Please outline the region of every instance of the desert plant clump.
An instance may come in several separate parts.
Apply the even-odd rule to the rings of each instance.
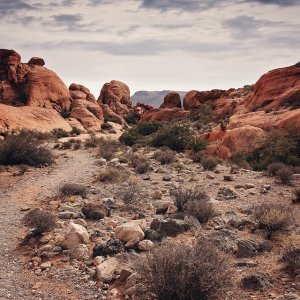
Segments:
[[[271,239],[276,233],[286,231],[289,226],[293,223],[293,212],[290,206],[284,204],[278,203],[264,203],[255,207],[254,214],[258,222],[259,228],[264,230],[266,234],[266,239]]]
[[[283,262],[284,266],[284,268],[290,275],[295,276],[299,274],[300,266],[300,248],[298,247],[293,247],[286,248],[282,256],[281,261]]]
[[[203,151],[204,150],[208,147],[208,141],[198,136],[193,136],[189,142],[189,148],[190,148],[195,152]]]
[[[216,212],[214,208],[212,203],[206,200],[195,200],[188,202],[185,209],[187,214],[192,216],[196,218],[200,223],[204,223],[208,222],[211,218],[215,217],[217,213]]]
[[[288,184],[290,183],[292,179],[293,171],[290,167],[286,166],[285,166],[281,168],[277,171],[277,175],[283,184]]]
[[[110,123],[104,122],[106,123],[101,124],[101,129],[104,130],[108,130],[113,128],[113,127]]]
[[[154,154],[154,158],[162,164],[169,164],[173,162],[176,156],[176,153],[174,151],[166,149],[158,151]]]
[[[95,181],[98,182],[108,183],[111,182],[113,183],[126,181],[128,178],[128,174],[124,170],[111,167],[106,167],[102,169],[101,169],[98,174]]]
[[[70,133],[61,128],[58,128],[54,129],[50,132],[58,139],[66,137],[69,137],[70,135]]]
[[[71,141],[67,141],[62,143],[60,148],[64,150],[71,149],[72,147],[72,142]]]
[[[130,153],[127,158],[129,162],[129,165],[134,168],[136,173],[139,174],[143,174],[151,170],[151,167],[150,163],[147,158],[140,156],[136,154]]]
[[[84,143],[85,148],[96,148],[98,145],[99,139],[97,138],[96,137],[95,133],[91,133],[90,136],[90,138],[86,139],[86,141]]]
[[[274,162],[276,163],[272,163],[267,166],[267,172],[269,176],[276,176],[278,171],[283,167],[286,166],[282,163]]]
[[[161,127],[152,137],[151,142],[150,142],[153,147],[167,147],[175,151],[179,152],[185,150],[188,145],[191,139],[192,134],[190,129],[187,125],[175,124],[171,124]]]
[[[26,226],[34,230],[31,232],[30,236],[36,236],[49,231],[53,229],[54,228],[56,223],[56,219],[54,215],[53,215],[49,212],[45,211],[40,208],[37,208],[30,211],[24,216],[22,220],[25,226]]]
[[[77,127],[72,127],[72,129],[70,133],[70,136],[77,136],[81,134],[83,132]]]
[[[298,203],[300,202],[300,188],[295,188],[297,189],[294,189],[293,193],[295,197],[293,200],[293,202]]]
[[[82,198],[86,198],[87,196],[87,189],[84,185],[73,183],[67,183],[63,185],[62,185],[59,190],[60,191],[60,195],[65,196],[72,196],[76,195],[77,196],[81,196]]]
[[[138,115],[132,113],[127,115],[124,118],[124,119],[128,124],[133,125],[137,124],[140,118]]]
[[[225,258],[213,245],[204,239],[198,241],[196,245],[192,247],[186,244],[180,244],[172,242],[167,242],[149,252],[137,265],[137,269],[143,278],[150,291],[154,293],[159,300],[189,300],[194,299],[205,300],[216,299],[217,295],[225,291],[231,283],[231,273]]]
[[[211,171],[215,170],[218,164],[218,162],[215,158],[207,156],[203,156],[200,162],[202,165],[204,169],[204,170],[208,170]]]
[[[185,210],[188,203],[195,201],[207,201],[209,200],[209,196],[199,188],[195,188],[185,189],[181,187],[176,188],[170,191],[170,195],[174,198],[174,203],[177,207],[179,211],[183,211]]]
[[[111,139],[100,138],[98,142],[98,155],[105,159],[109,161],[110,160],[114,157],[116,153],[119,149],[120,148],[120,144],[118,141]]]
[[[5,165],[17,165],[24,164],[37,167],[51,165],[54,161],[54,157],[51,151],[45,147],[40,145],[39,141],[33,138],[29,135],[19,135],[8,135],[3,142],[0,143],[0,164]]]
[[[120,189],[116,192],[116,196],[122,200],[124,204],[134,204],[138,202],[142,199],[143,195],[142,193],[141,182],[140,183],[137,179],[131,178],[130,178],[127,183],[123,184],[125,185],[120,186]]]

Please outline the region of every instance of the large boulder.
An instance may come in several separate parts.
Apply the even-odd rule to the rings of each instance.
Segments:
[[[38,65],[40,66],[44,66],[45,64],[45,63],[44,59],[37,57],[33,57],[29,60],[28,64]]]
[[[300,105],[300,66],[294,66],[283,68],[273,70],[265,74],[259,79],[255,85],[254,90],[245,100],[245,104],[248,109],[259,109],[263,108],[264,110],[269,109],[275,109],[283,105]]]
[[[164,101],[163,104],[159,107],[162,108],[180,108],[182,107],[181,100],[179,94],[175,92],[172,92],[168,94],[164,97]]]
[[[119,81],[113,80],[109,83],[105,83],[102,88],[98,100],[99,105],[106,104],[110,107],[112,111],[119,115],[123,116],[127,115],[130,111],[132,104],[130,96],[130,91],[128,86],[124,83]]]
[[[69,87],[70,94],[73,99],[80,99],[87,100],[92,102],[96,102],[96,100],[94,96],[90,91],[89,89],[82,85],[74,83],[72,83]]]
[[[226,94],[226,90],[219,90],[215,89],[217,90],[205,91],[199,91],[193,90],[188,92],[185,96],[183,101],[183,105],[184,109],[188,110],[192,110],[197,108],[203,104],[204,103],[210,101],[215,101],[217,100]]]
[[[95,131],[100,129],[101,128],[101,124],[104,122],[104,118],[102,108],[96,102],[92,102],[87,100],[79,99],[75,99],[72,104],[72,107],[70,117],[78,120],[86,130],[91,131]]]
[[[130,221],[130,222],[122,224],[116,227],[115,232],[115,234],[116,238],[123,242],[127,242],[126,243],[132,240],[141,240],[143,239],[145,235],[144,232],[141,227],[140,221]]]
[[[86,229],[86,228],[81,225],[70,222],[64,233],[63,247],[67,249],[72,250],[74,249],[81,244],[88,244],[89,242],[89,235]]]
[[[161,109],[154,109],[147,111],[142,115],[141,120],[142,123],[153,122],[161,122],[170,121],[178,119],[178,120],[183,119],[189,116],[189,112],[181,108],[163,108]]]
[[[62,118],[58,112],[52,109],[25,106],[23,107],[15,107],[7,105],[0,104],[0,134],[2,134],[11,131],[17,131],[23,129],[33,130],[37,130],[43,132],[49,132],[56,128],[61,128],[67,131],[71,131],[72,129],[66,120]]]

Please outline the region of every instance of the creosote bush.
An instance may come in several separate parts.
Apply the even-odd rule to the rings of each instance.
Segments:
[[[111,167],[106,167],[102,169],[101,169],[98,174],[96,178],[96,181],[105,183],[112,182],[113,183],[126,181],[129,175],[124,170]]]
[[[216,212],[213,206],[213,204],[206,200],[195,200],[188,202],[186,206],[186,213],[191,216],[195,217],[200,223],[204,223],[208,222],[211,218],[215,217],[217,213]]]
[[[222,254],[218,252],[214,245],[204,239],[200,239],[195,246],[191,246],[172,242],[168,242],[150,251],[137,265],[138,272],[140,273],[149,289],[157,296],[159,300],[194,300],[192,299],[205,300],[216,299],[216,297],[226,290],[231,283],[231,273],[225,258]]]
[[[6,136],[5,140],[0,143],[0,164],[5,165],[15,165],[24,164],[37,167],[40,166],[44,166],[52,164],[55,160],[51,151],[45,147],[41,146],[39,141],[33,138],[31,134],[28,135],[23,133],[23,134],[14,135],[10,135]]]
[[[274,162],[276,163],[273,163],[269,164],[267,168],[267,172],[269,176],[276,176],[278,171],[283,167],[286,166],[282,163]]]
[[[116,152],[118,151],[120,147],[120,143],[118,141],[111,139],[100,138],[98,142],[98,155],[109,161],[110,160],[115,157]]]
[[[276,233],[285,231],[293,222],[293,212],[290,206],[284,204],[278,203],[264,203],[255,207],[254,214],[258,222],[258,226],[266,232],[266,238],[271,239]]]
[[[82,198],[86,198],[87,196],[87,189],[84,185],[73,183],[66,183],[60,187],[60,194],[64,196],[72,196],[76,195],[78,196],[82,196]]]
[[[169,164],[173,162],[176,156],[176,153],[174,151],[166,149],[158,151],[154,154],[154,158],[162,164]]]
[[[205,171],[206,170],[213,171],[217,167],[218,163],[218,162],[215,158],[207,156],[203,156],[200,162],[202,165]]]
[[[54,215],[53,215],[49,212],[45,211],[40,208],[37,208],[30,211],[26,214],[22,220],[25,226],[29,227],[29,228],[33,229],[31,236],[35,236],[47,232],[51,230],[55,227],[56,221],[56,219]]]
[[[292,179],[293,171],[290,167],[286,166],[285,166],[281,168],[277,171],[277,175],[283,184],[288,184],[290,183]]]
[[[281,260],[284,264],[284,268],[290,275],[295,276],[299,274],[300,266],[300,248],[298,247],[291,247],[285,250],[281,259]]]

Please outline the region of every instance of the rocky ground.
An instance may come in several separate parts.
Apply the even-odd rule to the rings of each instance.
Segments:
[[[116,154],[116,158],[108,162],[97,156],[97,148],[76,150],[54,150],[57,156],[55,164],[49,167],[40,169],[30,168],[24,175],[16,176],[16,169],[12,167],[0,173],[1,204],[0,257],[0,299],[144,299],[149,296],[134,270],[135,258],[154,246],[149,234],[150,225],[155,218],[168,220],[176,213],[170,190],[177,187],[200,187],[209,195],[218,215],[205,224],[200,224],[190,219],[172,219],[176,224],[177,236],[165,238],[188,243],[198,236],[203,235],[214,241],[225,251],[232,273],[234,285],[226,294],[220,295],[220,299],[297,299],[277,297],[290,294],[300,295],[300,282],[291,278],[283,269],[279,260],[284,249],[291,243],[299,240],[299,218],[295,222],[289,231],[276,236],[272,241],[267,241],[263,232],[255,229],[255,220],[251,212],[255,204],[266,202],[279,202],[291,205],[296,216],[299,214],[299,206],[292,204],[292,192],[295,186],[299,185],[298,179],[292,181],[294,186],[280,184],[274,177],[268,177],[263,173],[240,169],[231,174],[231,165],[218,165],[215,171],[204,171],[201,165],[192,161],[186,154],[177,154],[175,162],[162,166],[153,156],[155,149],[138,148],[135,153],[147,159],[150,163],[152,170],[144,174],[137,174],[124,159],[127,148]],[[31,239],[28,245],[19,245],[27,232],[20,221],[27,211],[37,207],[49,210],[58,217],[57,225],[53,231],[44,234],[39,241]],[[103,218],[99,220],[88,220],[81,212],[83,204],[100,202],[110,209],[110,214],[104,213]],[[115,183],[95,181],[97,174],[108,166],[116,169],[121,168],[127,175],[122,182]],[[130,176],[139,188],[140,199],[137,203],[125,205],[120,199],[123,190],[128,186],[125,182]],[[92,252],[95,245],[100,242],[105,243],[117,237],[124,242],[109,247],[120,253],[106,257],[93,258]],[[65,183],[76,183],[86,186],[87,196],[61,196],[58,191]],[[241,279],[254,273],[259,279],[260,288],[256,290],[241,287]],[[64,247],[69,241],[72,245],[67,251]],[[72,249],[79,236],[79,246]],[[264,250],[257,251],[261,244]],[[229,180],[223,180],[228,174]],[[76,237],[69,238],[75,232]],[[125,243],[127,251],[123,251]],[[157,214],[158,210],[165,213]]]

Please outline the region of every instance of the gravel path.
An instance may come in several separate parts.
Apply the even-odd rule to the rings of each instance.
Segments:
[[[89,299],[76,297],[76,291],[72,292],[72,286],[68,287],[71,291],[47,279],[42,279],[46,281],[47,288],[42,294],[40,288],[38,292],[34,292],[33,288],[36,283],[36,277],[30,272],[26,272],[21,255],[16,251],[19,242],[21,227],[20,221],[24,214],[21,208],[38,206],[39,201],[56,194],[60,184],[66,182],[87,183],[92,175],[92,171],[96,169],[93,164],[95,160],[92,154],[86,151],[74,151],[58,158],[55,165],[47,168],[33,170],[20,177],[13,177],[9,185],[1,188],[0,207],[0,299],[74,299]],[[79,290],[81,288],[75,287]]]

